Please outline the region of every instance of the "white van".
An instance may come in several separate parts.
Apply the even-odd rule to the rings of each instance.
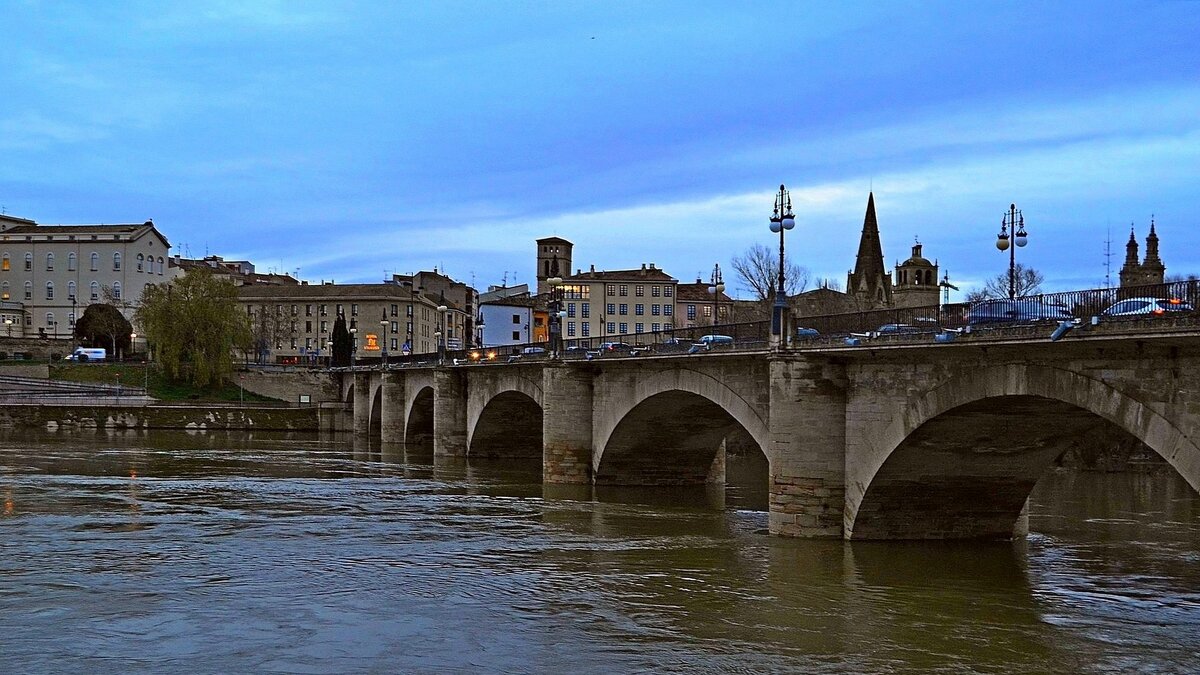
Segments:
[[[105,361],[107,353],[105,348],[89,348],[77,347],[73,353],[66,357],[68,361]]]

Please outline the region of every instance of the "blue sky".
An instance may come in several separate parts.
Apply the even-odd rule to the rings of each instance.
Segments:
[[[1006,269],[1007,257],[993,247],[1002,214],[1013,201],[1024,211],[1031,244],[1018,255],[1045,273],[1051,290],[1103,285],[1105,239],[1111,230],[1114,279],[1132,222],[1143,240],[1153,212],[1168,273],[1200,272],[1200,48],[1200,2],[1078,3],[331,2],[83,3],[0,0],[6,45],[1,52],[0,203],[7,213],[47,223],[137,222],[151,217],[184,255],[218,254],[312,279],[363,282],[435,266],[476,285],[533,281],[535,238],[557,234],[576,243],[575,266],[617,270],[654,262],[685,282],[757,244],[777,245],[766,224],[779,183],[790,187],[799,225],[789,235],[788,255],[817,276],[844,280],[853,262],[868,191],[874,189],[887,264],[905,259],[915,236],[964,290]]]

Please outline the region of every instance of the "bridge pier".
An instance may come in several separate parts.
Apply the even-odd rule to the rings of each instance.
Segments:
[[[370,430],[371,394],[371,372],[356,372],[353,374],[354,400],[353,406],[352,429],[353,433],[357,435],[368,435]]]
[[[404,441],[405,433],[405,404],[406,400],[405,379],[403,373],[393,372],[383,372],[381,382],[382,393],[381,400],[381,439],[383,443],[400,443]]]
[[[466,371],[462,368],[440,367],[434,371],[434,409],[433,414],[434,452],[435,456],[447,457],[452,456],[465,457],[468,451],[467,434],[467,388],[465,378]]]
[[[543,482],[548,483],[586,484],[592,480],[593,412],[593,374],[587,369],[570,367],[563,364],[556,364],[543,369]]]
[[[773,535],[813,538],[842,538],[845,497],[846,375],[844,366],[824,360],[810,360],[800,356],[777,356],[770,362],[770,403],[769,422],[770,446],[767,451],[770,468],[769,529]]]

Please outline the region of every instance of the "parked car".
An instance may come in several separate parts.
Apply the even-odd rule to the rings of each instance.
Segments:
[[[972,304],[968,310],[967,323],[971,325],[998,323],[1017,323],[1043,321],[1067,321],[1075,319],[1069,308],[1062,303],[1046,302],[1038,298],[1018,298],[985,300]]]
[[[542,347],[534,347],[532,346],[523,348],[521,353],[524,355],[537,355],[546,354],[547,350]]]
[[[107,357],[106,349],[102,348],[91,348],[77,347],[72,353],[66,357],[66,360],[72,361],[87,362],[105,361]]]
[[[1165,298],[1139,297],[1122,300],[1110,306],[1102,312],[1102,316],[1107,317],[1141,316],[1148,315],[1162,315],[1175,312],[1190,312],[1195,310],[1192,305],[1177,298]]]
[[[796,330],[796,338],[802,340],[811,339],[821,336],[817,329],[805,327],[798,327]]]
[[[621,342],[603,342],[600,346],[600,351],[606,353],[620,352],[627,353],[632,349],[632,346],[627,343]]]
[[[710,334],[710,335],[701,336],[696,342],[708,348],[723,346],[733,347],[734,343],[734,338],[730,336]]]

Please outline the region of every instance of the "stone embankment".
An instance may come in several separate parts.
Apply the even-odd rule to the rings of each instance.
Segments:
[[[245,430],[318,431],[318,412],[315,406],[306,407],[208,404],[196,405],[147,405],[141,406],[16,404],[0,407],[0,427],[68,429],[83,428],[222,430]]]

